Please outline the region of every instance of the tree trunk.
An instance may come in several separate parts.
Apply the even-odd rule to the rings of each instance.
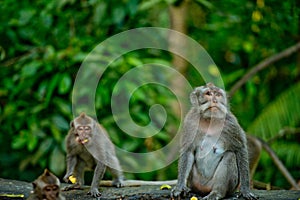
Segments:
[[[186,16],[187,8],[188,4],[186,0],[184,0],[179,3],[179,5],[171,5],[169,9],[170,9],[170,17],[171,29],[182,33],[185,34],[187,33]],[[188,64],[187,63],[184,59],[177,55],[173,54],[172,65],[177,71],[183,75],[187,74],[186,73]],[[184,47],[185,46],[185,42],[183,37],[177,37],[177,35],[171,33],[169,37],[169,48],[171,52]],[[171,90],[182,98],[184,89],[183,87],[185,85],[179,77],[175,77],[170,81],[172,81],[171,86]],[[172,104],[174,112],[179,118],[181,115],[181,110],[177,103],[173,102]]]

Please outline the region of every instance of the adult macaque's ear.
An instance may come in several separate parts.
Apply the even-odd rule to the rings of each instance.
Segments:
[[[85,118],[86,116],[85,112],[82,112],[79,117],[81,118]]]
[[[98,125],[98,122],[94,119],[92,119],[92,124],[93,130],[97,130],[96,129]]]
[[[37,186],[38,185],[34,182],[32,182],[33,188],[34,190]]]
[[[43,175],[47,176],[51,176],[51,175],[50,171],[46,168],[44,171]]]
[[[196,91],[193,91],[190,95],[190,101],[193,106],[197,106],[197,105],[198,99],[197,101],[198,96]]]
[[[202,87],[197,87],[197,89],[196,87],[192,93],[191,91],[190,97],[190,101],[193,106],[199,106],[199,98]]]
[[[70,123],[70,127],[73,128],[74,128],[74,121],[73,119]]]

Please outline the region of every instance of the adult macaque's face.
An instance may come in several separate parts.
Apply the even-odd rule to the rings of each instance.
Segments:
[[[92,132],[91,126],[89,125],[80,125],[76,126],[76,134],[75,132],[76,141],[81,144],[85,144],[86,143],[90,140]]]
[[[191,95],[191,101],[193,105],[198,107],[201,114],[203,118],[211,118],[220,119],[225,117],[227,112],[227,102],[226,93],[221,89],[214,86],[203,86],[195,88]]]

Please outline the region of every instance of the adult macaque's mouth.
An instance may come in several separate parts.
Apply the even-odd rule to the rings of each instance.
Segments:
[[[81,144],[84,144],[88,142],[90,140],[87,139],[85,139],[81,141]]]
[[[214,110],[219,110],[219,107],[215,106],[212,106],[207,109]]]

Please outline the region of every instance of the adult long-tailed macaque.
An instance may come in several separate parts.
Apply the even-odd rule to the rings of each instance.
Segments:
[[[45,169],[44,173],[40,176],[32,183],[33,187],[32,195],[31,193],[27,200],[65,200],[65,197],[60,194],[60,182],[58,178],[56,176],[46,169]]]
[[[250,191],[250,178],[248,160],[248,156],[246,140],[246,136],[234,115],[230,112],[228,102],[225,91],[217,87],[213,83],[209,83],[204,86],[198,87],[190,94],[190,99],[192,107],[186,116],[184,122],[181,138],[180,156],[178,166],[178,181],[176,187],[172,190],[171,195],[174,198],[185,194],[191,190],[202,195],[207,195],[203,198],[207,200],[219,199],[223,198],[227,195],[232,194],[240,185],[240,193],[246,199],[254,200],[258,198]]]
[[[67,162],[67,172],[63,179],[67,182],[75,178],[74,184],[70,186],[65,188],[64,190],[76,189],[80,188],[84,183],[84,170],[93,170],[94,168],[94,173],[90,191],[89,192],[92,196],[97,197],[102,196],[98,189],[101,180],[105,172],[107,166],[110,170],[114,179],[113,182],[113,186],[118,187],[122,187],[123,178],[123,174],[118,160],[116,156],[114,147],[112,143],[108,137],[108,135],[103,127],[93,119],[85,114],[86,113],[82,113],[77,117],[70,123],[70,129],[66,138]]]

